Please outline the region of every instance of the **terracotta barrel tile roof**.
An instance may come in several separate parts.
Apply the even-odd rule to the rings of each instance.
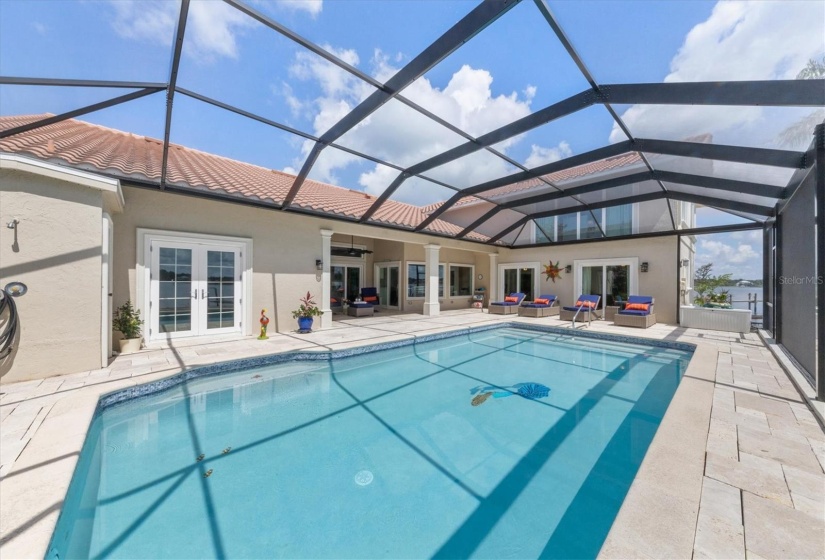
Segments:
[[[633,165],[639,165],[643,163],[641,158],[637,152],[628,153],[542,176],[542,178],[552,183],[557,183],[608,171]],[[533,178],[487,191],[483,194],[486,199],[494,201],[498,197],[538,188],[552,188],[538,178]],[[481,202],[479,198],[468,196],[456,202],[455,206],[461,206]],[[424,208],[438,207],[441,203]]]
[[[0,140],[0,151],[30,155],[42,159],[94,171],[99,171],[119,177],[159,183],[161,175],[162,144],[160,140],[140,136],[81,121],[71,119]],[[170,143],[167,179],[169,184],[281,204],[292,186],[296,176]],[[375,201],[375,196],[307,179],[293,202],[294,206],[353,219],[359,219]],[[387,199],[370,221],[413,229],[428,216],[422,207]],[[50,115],[26,115],[20,116],[0,117],[0,131],[40,120]],[[442,220],[435,220],[427,231],[455,236],[462,228]],[[471,239],[486,241],[488,237],[472,234]]]

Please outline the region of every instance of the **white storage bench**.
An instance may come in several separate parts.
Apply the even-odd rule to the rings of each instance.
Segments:
[[[731,332],[750,333],[752,313],[750,310],[709,308],[688,306],[682,306],[680,310],[680,326],[687,328],[692,328]]]

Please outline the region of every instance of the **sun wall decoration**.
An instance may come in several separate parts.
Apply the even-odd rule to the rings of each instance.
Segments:
[[[559,266],[559,260],[554,264],[551,260],[550,263],[544,266],[544,272],[546,276],[546,280],[552,280],[555,284],[555,280],[560,277],[561,272],[561,268]]]

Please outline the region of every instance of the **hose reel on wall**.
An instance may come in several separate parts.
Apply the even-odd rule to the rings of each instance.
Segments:
[[[19,316],[14,298],[24,295],[27,291],[27,286],[20,282],[12,282],[7,284],[2,292],[0,292],[0,318],[3,322],[0,325],[0,359],[3,359],[12,353],[19,328]],[[1,319],[5,316],[5,320]]]

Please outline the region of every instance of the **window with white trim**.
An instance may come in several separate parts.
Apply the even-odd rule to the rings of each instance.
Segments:
[[[470,265],[455,265],[451,264],[449,268],[450,274],[449,273],[450,296],[469,296],[473,294],[474,286],[474,266]]]
[[[424,263],[407,262],[407,297],[412,299],[425,297],[426,276],[426,267]],[[439,277],[438,298],[444,298],[444,286],[445,266],[443,263],[439,265]]]

